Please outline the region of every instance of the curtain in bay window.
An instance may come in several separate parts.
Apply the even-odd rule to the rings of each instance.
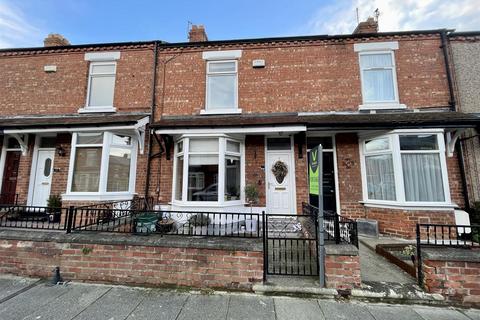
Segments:
[[[402,161],[406,201],[445,202],[442,176],[440,164],[439,154],[402,154]]]
[[[392,154],[382,154],[384,155],[367,156],[366,159],[367,187],[368,193],[368,199],[375,200],[396,200],[395,189],[395,184],[393,167]]]

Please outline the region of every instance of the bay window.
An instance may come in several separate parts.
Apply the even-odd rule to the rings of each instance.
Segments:
[[[137,142],[133,137],[119,133],[107,132],[91,132],[86,133],[74,133],[72,139],[72,147],[70,165],[68,188],[65,196],[80,200],[82,195],[90,196],[95,195],[109,196],[133,194],[134,188]]]
[[[426,205],[437,204],[449,204],[450,200],[445,155],[445,147],[442,133],[436,132],[422,132],[400,131],[400,132],[374,138],[362,140],[362,161],[363,173],[362,177],[365,191],[365,201],[369,201],[383,203],[394,202],[402,204]]]
[[[196,203],[234,204],[239,203],[241,199],[242,173],[242,142],[225,137],[183,137],[175,144],[175,153],[173,195],[174,201],[185,203],[189,202]]]

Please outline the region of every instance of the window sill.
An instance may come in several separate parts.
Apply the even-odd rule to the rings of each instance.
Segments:
[[[404,104],[394,103],[371,103],[367,104],[363,104],[359,105],[358,109],[361,111],[364,110],[384,110],[401,109],[405,109],[408,107]]]
[[[85,106],[87,107],[81,108],[78,111],[78,113],[109,113],[116,112],[116,108],[112,106],[110,107],[89,107]]]
[[[451,211],[455,209],[457,205],[453,203],[420,203],[416,204],[414,203],[384,202],[380,202],[370,200],[366,201],[360,201],[363,205],[367,207],[382,208],[396,209],[403,210],[417,210],[438,211]]]
[[[208,110],[204,109],[200,111],[200,114],[203,115],[207,115],[226,114],[240,114],[242,113],[242,109],[238,109],[224,109],[212,110]]]
[[[134,194],[130,193],[114,193],[110,194],[104,193],[103,194],[95,193],[87,194],[89,193],[82,193],[78,194],[72,193],[61,194],[62,200],[73,201],[92,201],[125,200],[129,200],[133,199]]]

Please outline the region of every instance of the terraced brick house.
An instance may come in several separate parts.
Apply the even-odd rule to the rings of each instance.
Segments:
[[[0,128],[1,132],[0,183],[2,203],[17,203],[32,206],[46,206],[49,195],[58,194],[62,196],[64,204],[78,205],[85,202],[130,199],[136,194],[144,192],[146,160],[145,143],[145,128],[148,123],[152,104],[153,42],[72,46],[62,36],[54,34],[45,39],[45,47],[24,49],[5,49],[0,51],[0,72],[2,79],[0,86]]]
[[[6,49],[0,51],[0,72],[5,80],[0,83],[2,150],[0,166],[2,201],[44,206],[50,194],[61,194],[64,201],[73,204],[98,201],[129,200],[136,195],[153,197],[158,209],[181,211],[260,212],[271,214],[300,213],[303,201],[317,206],[319,199],[308,192],[308,151],[319,144],[323,146],[323,201],[325,209],[354,219],[363,218],[377,220],[381,233],[410,238],[414,236],[416,222],[455,223],[454,209],[465,207],[464,191],[458,155],[454,147],[461,130],[477,126],[479,118],[453,109],[453,82],[445,53],[446,30],[378,33],[376,22],[359,25],[353,34],[215,41],[209,41],[202,26],[192,26],[189,43],[146,42],[81,45],[71,45],[53,36],[60,45],[40,48]],[[248,203],[245,186],[258,190],[258,201]]]

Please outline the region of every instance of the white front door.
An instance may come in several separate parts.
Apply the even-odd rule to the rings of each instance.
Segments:
[[[51,150],[39,150],[37,159],[33,192],[32,205],[35,206],[46,206],[50,194],[52,177],[53,171],[53,163],[55,151]]]
[[[292,153],[290,150],[286,151],[267,151],[266,162],[267,192],[267,212],[271,214],[293,214],[296,212],[294,202],[294,182],[295,172],[294,167],[292,164]],[[272,171],[275,167],[277,170]]]

